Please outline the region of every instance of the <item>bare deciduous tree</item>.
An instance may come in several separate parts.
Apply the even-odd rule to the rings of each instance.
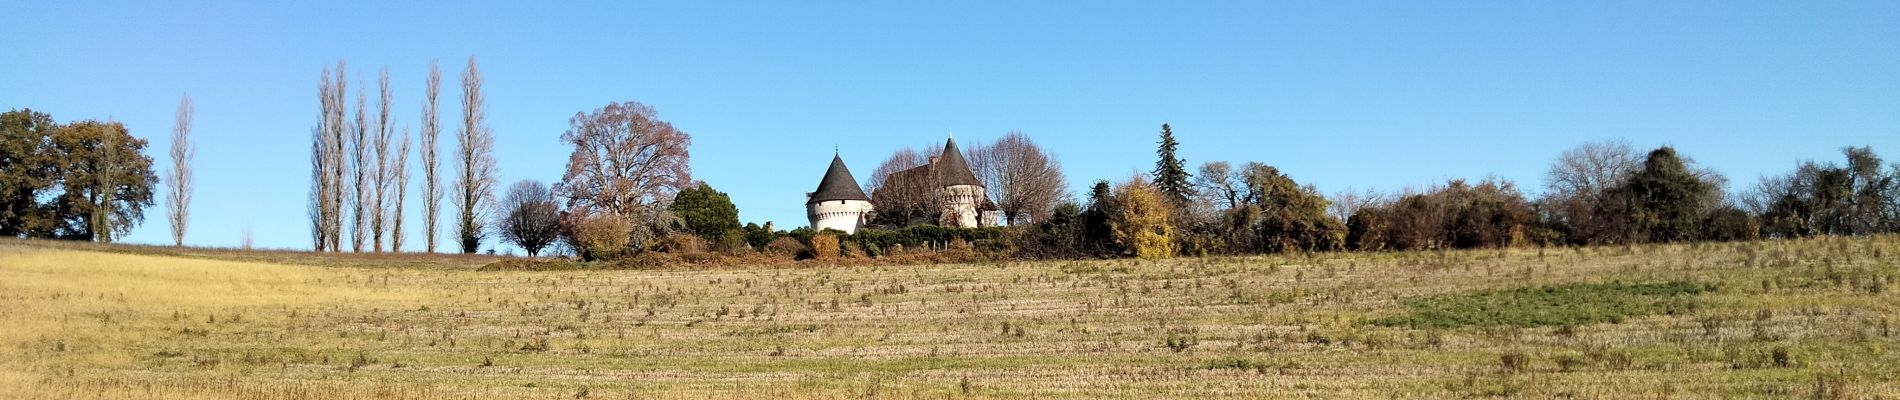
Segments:
[[[189,137],[194,110],[193,102],[187,93],[181,100],[176,117],[170,152],[172,167],[167,173],[166,179],[169,191],[167,200],[168,216],[171,223],[171,231],[175,246],[181,247],[187,228],[189,217],[189,206],[192,196],[192,175],[191,162],[195,155],[195,151]]]
[[[372,252],[382,252],[387,229],[386,219],[388,215],[385,206],[388,201],[387,193],[392,183],[390,151],[392,132],[390,117],[390,104],[392,95],[390,90],[388,70],[385,66],[379,73],[379,92],[378,117],[373,140],[374,160],[375,165],[372,171],[370,204],[372,239]]]
[[[253,244],[254,238],[253,229],[248,224],[241,229],[239,249],[248,251],[253,249]]]
[[[393,176],[393,195],[390,199],[391,219],[392,226],[390,232],[391,242],[390,251],[395,252],[401,252],[405,241],[404,220],[404,205],[409,178],[407,163],[410,146],[410,128],[405,125],[394,156],[389,167]]]
[[[1005,221],[1010,225],[1040,221],[1046,219],[1060,200],[1069,197],[1066,178],[1055,156],[1048,153],[1020,131],[1011,131],[994,143],[973,145],[968,151],[970,166],[1004,216]]]
[[[1193,185],[1202,201],[1209,203],[1215,208],[1222,210],[1229,210],[1241,206],[1242,196],[1246,191],[1246,185],[1228,162],[1224,161],[1211,161],[1201,165],[1193,180]]]
[[[355,118],[351,126],[349,145],[352,155],[351,169],[354,178],[349,199],[353,222],[351,234],[353,252],[362,252],[364,242],[367,237],[369,198],[372,192],[368,186],[370,182],[367,174],[373,170],[369,165],[370,160],[368,150],[369,142],[366,112],[366,95],[363,89],[359,87]]]
[[[1546,185],[1550,193],[1566,197],[1582,194],[1595,194],[1621,184],[1642,165],[1643,159],[1626,140],[1588,142],[1563,152],[1548,171]]]
[[[330,252],[343,252],[342,234],[345,218],[344,205],[349,195],[350,187],[345,183],[351,167],[347,161],[349,129],[347,119],[347,79],[346,66],[344,60],[339,60],[334,81],[330,93],[332,106],[328,124],[329,146],[327,151],[329,155],[330,193],[331,221],[328,237]]]
[[[926,164],[929,157],[913,148],[906,147],[898,150],[877,167],[867,179],[864,184],[868,192],[883,186],[893,174]]]
[[[348,167],[345,156],[347,143],[347,127],[345,122],[346,66],[340,59],[334,76],[327,67],[323,72],[319,87],[321,119],[312,133],[312,185],[311,204],[312,232],[316,251],[341,251],[341,231],[344,218],[343,207],[347,188],[343,181]]]
[[[936,193],[929,180],[917,179],[893,179],[898,173],[928,164],[930,157],[936,152],[925,152],[906,147],[896,151],[876,168],[866,182],[867,192],[871,194],[875,214],[873,221],[878,224],[900,226],[933,214],[938,210],[933,203]]]
[[[1619,235],[1627,230],[1622,218],[1603,203],[1610,190],[1623,185],[1643,164],[1644,158],[1625,140],[1587,142],[1565,151],[1554,161],[1546,176],[1546,193],[1538,200],[1540,209],[1546,222],[1564,232],[1572,243],[1599,243]]]
[[[438,159],[440,126],[439,121],[438,96],[440,88],[440,73],[438,62],[432,60],[426,84],[425,99],[422,111],[422,133],[420,154],[424,176],[423,188],[425,201],[423,205],[424,220],[423,233],[425,244],[425,252],[434,253],[437,246],[437,230],[441,199],[443,192],[438,174]]]
[[[493,200],[493,186],[497,179],[498,169],[492,155],[494,136],[485,123],[485,98],[481,90],[482,82],[476,59],[471,56],[462,78],[462,104],[464,109],[462,128],[458,135],[458,175],[454,184],[456,195],[452,199],[459,211],[456,228],[461,251],[472,254],[479,250],[480,242],[487,234],[484,221]]]
[[[545,184],[532,180],[523,180],[512,185],[500,204],[501,216],[497,224],[502,240],[522,247],[530,257],[537,256],[541,250],[554,242],[560,236],[560,211],[552,193]]]
[[[312,129],[311,152],[311,179],[309,201],[307,212],[310,220],[310,229],[314,251],[323,252],[328,250],[329,231],[331,224],[329,201],[328,159],[326,153],[327,135],[323,134],[325,130],[320,121],[319,126]]]
[[[1342,222],[1349,221],[1352,216],[1369,207],[1384,203],[1384,198],[1380,193],[1372,189],[1357,190],[1350,187],[1337,192],[1332,196],[1331,201],[1328,205],[1328,211],[1335,218]]]
[[[665,207],[678,191],[692,183],[689,161],[691,136],[659,118],[652,107],[633,101],[612,103],[588,113],[578,113],[570,119],[570,128],[560,139],[573,147],[562,182],[556,186],[556,193],[567,199],[569,208],[592,212],[605,212],[645,220],[644,212]]]

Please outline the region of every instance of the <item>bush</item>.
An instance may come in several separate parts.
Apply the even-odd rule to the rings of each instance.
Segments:
[[[755,223],[748,223],[741,229],[743,233],[743,239],[746,245],[760,250],[779,236],[775,231],[774,233],[769,223],[765,226],[760,226]]]
[[[872,248],[886,250],[902,247],[910,249],[943,247],[956,238],[973,243],[992,242],[1002,238],[1007,229],[1002,227],[976,228],[957,228],[932,225],[916,225],[897,229],[859,229],[853,234],[842,237],[843,241],[854,242],[868,249]],[[792,235],[801,235],[796,230]]]
[[[856,242],[850,241],[846,241],[842,243],[843,251],[843,257],[863,259],[869,257],[864,248]]]
[[[695,187],[683,189],[677,193],[674,201],[669,205],[668,210],[680,217],[688,230],[709,242],[719,242],[730,232],[742,230],[738,220],[738,211],[726,193],[716,191],[706,183],[702,182]]]
[[[708,247],[705,240],[695,235],[686,233],[672,233],[663,237],[661,241],[661,250],[669,253],[685,255],[706,253]]]
[[[1116,207],[1110,214],[1110,224],[1115,242],[1128,250],[1129,255],[1147,259],[1172,257],[1175,253],[1173,227],[1169,220],[1173,210],[1166,202],[1162,193],[1151,185],[1139,179],[1135,179],[1118,186],[1114,192]]]
[[[601,260],[615,258],[626,254],[631,240],[630,232],[633,228],[632,221],[610,213],[593,214],[570,212],[563,219],[564,229],[568,242],[583,260]]]
[[[841,246],[838,238],[835,234],[828,232],[823,232],[815,234],[811,238],[811,246],[812,258],[823,261],[828,261],[835,260],[840,256]]]
[[[776,257],[787,258],[796,257],[801,254],[809,252],[810,248],[795,238],[787,236],[775,239],[764,246],[763,252],[768,255]]]
[[[1409,250],[1455,248],[1497,248],[1529,245],[1544,229],[1534,207],[1509,180],[1488,179],[1474,184],[1461,180],[1454,180],[1419,194],[1405,195],[1394,201],[1367,207],[1349,217],[1346,242],[1358,250]]]
[[[734,254],[751,249],[747,242],[745,233],[737,230],[732,231],[728,231],[711,244],[713,250],[730,254]]]

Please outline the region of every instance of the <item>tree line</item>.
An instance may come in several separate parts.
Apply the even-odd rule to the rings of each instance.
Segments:
[[[423,92],[419,145],[424,251],[436,252],[444,198],[455,209],[448,222],[457,251],[475,253],[490,239],[518,245],[534,256],[550,248],[586,259],[611,259],[656,252],[764,253],[813,257],[829,254],[877,257],[902,251],[971,248],[987,257],[1039,258],[1188,256],[1353,250],[1371,251],[1723,241],[1900,232],[1900,164],[1887,164],[1869,147],[1844,147],[1841,161],[1801,161],[1791,172],[1762,178],[1744,191],[1727,191],[1728,179],[1668,145],[1641,153],[1625,142],[1589,142],[1565,151],[1550,164],[1542,191],[1533,197],[1515,182],[1498,178],[1462,180],[1387,193],[1348,190],[1328,195],[1265,162],[1208,161],[1189,169],[1170,125],[1161,124],[1153,170],[1117,181],[1097,180],[1081,195],[1071,194],[1057,155],[1018,130],[965,148],[964,157],[1000,212],[1004,228],[963,229],[908,225],[935,207],[932,187],[905,188],[890,175],[928,163],[940,147],[899,148],[865,181],[878,211],[870,226],[854,235],[740,223],[729,195],[691,177],[691,135],[660,119],[655,108],[630,100],[576,113],[558,139],[572,149],[565,173],[552,186],[531,179],[515,183],[498,199],[494,133],[487,125],[483,82],[476,59],[470,56],[461,77],[460,112],[447,173],[441,169],[440,66],[431,62]],[[174,245],[183,245],[189,220],[195,150],[189,140],[195,108],[189,96],[180,100],[163,188],[142,140],[115,121],[86,120],[58,123],[49,115],[28,109],[0,113],[0,236],[110,241],[131,231],[164,189]],[[350,106],[348,65],[341,61],[318,76],[319,118],[311,133],[309,214],[313,248],[319,251],[402,251],[406,245],[404,200],[410,185],[410,128],[397,128],[387,67],[378,72],[374,109],[363,86]]]
[[[30,109],[15,109],[0,114],[0,237],[39,238],[112,242],[143,222],[145,208],[156,204],[156,190],[164,189],[173,245],[182,246],[187,231],[192,188],[191,162],[195,152],[189,138],[194,107],[188,94],[181,99],[172,137],[171,167],[164,170],[166,186],[160,189],[152,158],[144,153],[149,142],[132,135],[122,122],[91,119],[60,123],[48,114]]]
[[[1624,244],[1886,233],[1900,229],[1900,165],[1888,167],[1868,148],[1847,148],[1847,165],[1807,162],[1786,176],[1770,177],[1746,193],[1726,193],[1727,178],[1667,146],[1641,153],[1625,142],[1590,142],[1564,152],[1550,166],[1543,192],[1534,198],[1513,181],[1497,178],[1462,180],[1390,193],[1346,190],[1329,196],[1264,162],[1209,161],[1192,168],[1177,153],[1179,142],[1169,124],[1161,125],[1153,170],[1115,182],[1099,179],[1080,197],[1071,194],[1057,155],[1018,130],[965,148],[963,155],[1001,213],[1004,228],[964,229],[912,225],[936,207],[936,190],[891,175],[931,162],[941,147],[898,148],[875,169],[865,184],[877,211],[867,227],[854,234],[775,229],[771,223],[741,225],[728,195],[693,177],[689,168],[691,136],[661,119],[653,107],[629,100],[574,114],[560,140],[572,149],[563,177],[551,185],[532,180],[515,183],[498,203],[494,197],[493,134],[484,125],[479,73],[472,58],[463,78],[463,119],[458,130],[454,182],[445,189],[435,188],[434,133],[438,73],[432,68],[424,108],[425,225],[433,227],[437,194],[446,193],[458,211],[454,224],[460,250],[473,253],[490,235],[537,255],[550,248],[592,261],[664,253],[760,254],[824,259],[825,255],[879,257],[907,251],[939,251],[962,247],[987,258],[1161,257],[1356,250],[1371,251]],[[347,180],[380,163],[343,158],[363,151],[367,128],[361,116],[363,97],[359,92],[357,123],[342,121],[341,107],[326,106],[313,160],[330,167],[313,169],[316,203],[330,205],[317,225],[332,221],[318,247],[338,250],[337,226],[364,224],[338,216],[371,214],[369,229],[377,230],[379,173]],[[341,105],[342,83],[324,80],[323,99]]]
[[[1030,255],[1063,257],[1076,255],[1153,257],[1347,250],[1368,251],[1453,249],[1577,245],[1615,245],[1894,233],[1900,230],[1900,164],[1887,165],[1868,147],[1844,148],[1845,163],[1803,161],[1789,174],[1766,177],[1745,192],[1726,192],[1727,178],[1666,145],[1643,153],[1620,141],[1586,143],[1560,154],[1547,171],[1546,191],[1534,199],[1509,180],[1491,177],[1476,181],[1453,179],[1443,184],[1391,193],[1346,190],[1328,197],[1266,164],[1248,161],[1237,168],[1223,161],[1207,162],[1191,174],[1174,152],[1177,143],[1169,126],[1162,126],[1155,169],[1117,184],[1097,181],[1086,204],[1060,204],[1056,217],[1028,229],[1037,239],[1023,242]]]
[[[405,205],[409,184],[410,128],[405,124],[398,136],[391,110],[393,99],[387,67],[379,70],[374,120],[370,118],[366,90],[358,87],[353,117],[348,99],[349,79],[347,63],[340,60],[333,70],[325,67],[318,82],[319,118],[311,133],[309,217],[314,251],[344,252],[347,231],[349,252],[381,251],[401,251],[405,245]],[[463,121],[457,135],[456,174],[450,188],[443,188],[439,156],[440,119],[439,103],[441,71],[437,63],[430,64],[423,97],[419,153],[423,173],[423,251],[434,252],[439,245],[437,236],[442,198],[454,188],[451,203],[457,206],[456,232],[459,248],[466,253],[476,252],[488,231],[487,209],[493,205],[492,190],[498,172],[492,156],[493,134],[485,124],[485,106],[477,60],[470,57],[462,78]]]

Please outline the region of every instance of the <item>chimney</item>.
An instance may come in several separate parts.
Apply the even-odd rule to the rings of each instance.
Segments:
[[[933,164],[933,165],[937,163],[939,159],[939,156],[930,156],[928,159],[928,164]]]

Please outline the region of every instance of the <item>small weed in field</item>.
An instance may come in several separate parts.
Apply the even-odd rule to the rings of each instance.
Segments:
[[[1554,360],[1561,372],[1571,372],[1576,371],[1585,364],[1583,359],[1574,355],[1565,354],[1557,356]]]
[[[1206,368],[1215,370],[1226,369],[1251,370],[1260,374],[1265,374],[1274,368],[1269,364],[1239,357],[1227,357],[1211,361],[1206,366]]]
[[[1499,358],[1500,367],[1500,371],[1506,374],[1513,374],[1528,369],[1530,361],[1529,356],[1521,352],[1512,351],[1501,354]]]
[[[1186,335],[1175,334],[1171,334],[1165,338],[1164,343],[1165,347],[1176,353],[1181,353],[1196,345],[1197,341],[1194,337]]]

